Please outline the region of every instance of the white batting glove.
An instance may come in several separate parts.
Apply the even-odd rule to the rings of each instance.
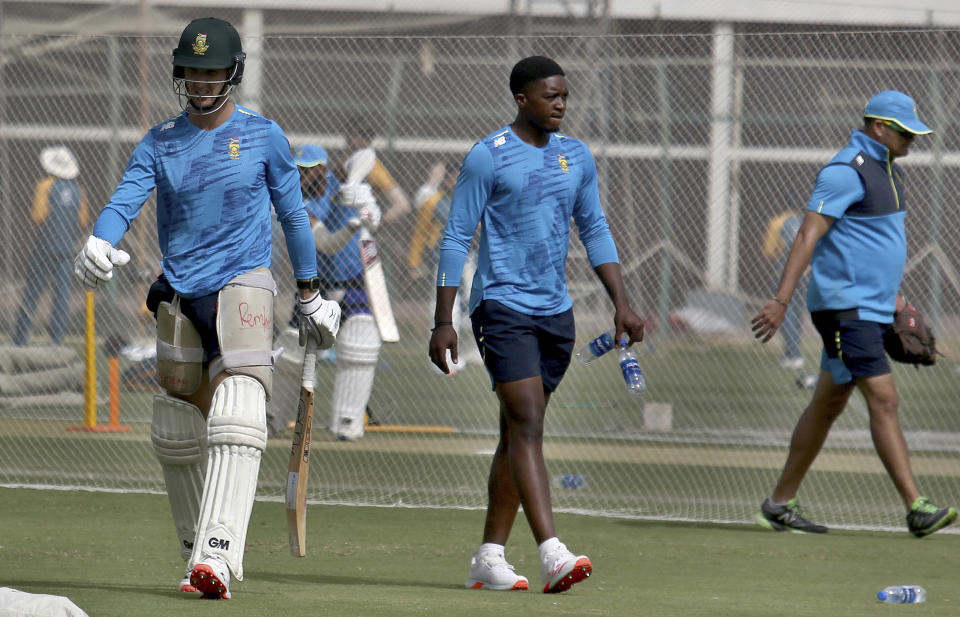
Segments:
[[[361,208],[358,213],[361,225],[372,233],[377,231],[382,219],[382,212],[379,206],[373,201]]]
[[[304,346],[309,336],[317,342],[318,349],[326,349],[332,347],[335,343],[340,324],[341,310],[337,302],[323,299],[318,291],[311,299],[305,300],[298,296],[298,306],[300,315],[299,324],[299,345]]]
[[[106,283],[112,279],[114,266],[121,266],[127,264],[130,260],[130,256],[127,252],[115,248],[107,241],[91,235],[87,240],[83,248],[74,259],[74,272],[77,277],[86,287],[93,289],[102,284]]]
[[[370,185],[365,182],[353,182],[340,185],[337,195],[341,204],[354,207],[358,209],[366,207],[371,203],[375,203],[375,199]]]

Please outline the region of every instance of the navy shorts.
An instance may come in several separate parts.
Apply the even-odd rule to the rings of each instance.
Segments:
[[[551,393],[556,389],[570,363],[575,339],[575,326],[572,308],[558,315],[533,316],[515,311],[496,301],[484,299],[471,315],[473,331],[485,365],[494,383],[504,383],[537,376],[541,377],[545,393]]]
[[[838,385],[851,382],[854,378],[864,378],[887,374],[891,371],[883,344],[883,335],[892,326],[871,321],[859,320],[855,309],[847,311],[815,311],[810,313],[815,327],[820,334],[824,345],[820,368],[831,372],[834,383]]]
[[[180,297],[180,305],[181,311],[190,321],[200,335],[205,354],[203,364],[204,368],[221,353],[216,328],[218,293],[214,293],[191,299]],[[156,316],[160,302],[172,302],[176,292],[170,285],[165,276],[161,274],[149,289],[146,301],[146,307]]]

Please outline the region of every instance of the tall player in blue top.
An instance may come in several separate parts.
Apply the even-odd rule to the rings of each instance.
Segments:
[[[241,82],[245,57],[237,31],[224,20],[205,18],[192,21],[185,29],[173,54],[174,87],[184,111],[150,130],[138,144],[109,203],[103,209],[73,268],[79,278],[92,289],[112,279],[114,266],[125,265],[131,256],[116,247],[152,192],[156,189],[158,238],[162,257],[160,278],[150,287],[146,303],[157,319],[158,380],[166,392],[155,396],[151,438],[164,475],[182,557],[189,562],[179,590],[202,593],[206,598],[229,598],[230,573],[242,581],[245,539],[257,483],[261,455],[267,443],[266,402],[271,395],[274,279],[271,275],[271,201],[282,226],[299,290],[301,345],[310,337],[322,348],[333,346],[339,325],[339,306],[320,297],[313,238],[301,197],[300,178],[283,131],[274,122],[234,103],[229,94]]]
[[[914,100],[902,92],[890,90],[878,93],[865,104],[863,129],[852,131],[848,145],[820,170],[802,224],[792,245],[776,294],[752,320],[754,333],[764,343],[771,339],[784,319],[785,311],[808,264],[812,269],[806,300],[813,322],[824,342],[819,376],[813,397],[794,429],[787,461],[771,496],[765,500],[756,516],[757,523],[769,529],[805,533],[825,533],[827,528],[804,519],[797,501],[798,488],[821,448],[835,419],[840,415],[855,388],[860,390],[867,403],[874,446],[906,507],[907,529],[918,538],[934,532],[955,521],[958,512],[952,507],[939,508],[919,493],[913,477],[906,442],[898,421],[898,396],[883,345],[883,335],[906,302],[899,292],[906,262],[905,199],[902,171],[893,160],[907,155],[915,136],[929,134],[933,131],[918,119]]]
[[[475,144],[464,160],[454,191],[440,256],[434,329],[428,346],[432,362],[448,374],[447,351],[455,363],[458,358],[458,342],[451,315],[467,252],[478,223],[481,229],[478,261],[469,304],[474,333],[500,403],[500,437],[488,478],[488,506],[481,547],[473,554],[466,587],[498,590],[527,589],[529,584],[505,559],[504,547],[521,504],[539,548],[543,592],[561,592],[589,576],[593,566],[586,555],[575,555],[556,537],[548,479],[542,452],[543,423],[547,404],[569,365],[575,337],[573,310],[565,276],[571,217],[575,222],[591,263],[612,300],[617,340],[642,341],[644,323],[630,307],[620,271],[617,252],[599,201],[596,167],[591,153],[583,143],[558,132],[566,107],[568,89],[562,68],[550,58],[533,55],[514,65],[509,84],[518,110],[514,121]]]

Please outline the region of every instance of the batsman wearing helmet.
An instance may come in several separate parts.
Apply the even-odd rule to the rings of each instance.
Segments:
[[[302,192],[306,209],[313,222],[313,232],[317,247],[318,267],[328,298],[339,300],[343,316],[343,326],[336,343],[336,373],[331,410],[329,431],[341,441],[355,441],[364,435],[364,416],[371,394],[382,341],[364,284],[364,265],[361,259],[360,236],[362,227],[375,233],[382,214],[367,183],[362,183],[351,193],[349,202],[337,195],[341,184],[330,170],[326,151],[320,145],[305,145],[294,151],[294,160],[300,170]]]
[[[180,591],[200,593],[207,598],[229,598],[230,574],[242,581],[245,538],[256,489],[260,460],[267,441],[266,402],[271,396],[273,307],[276,286],[271,274],[271,202],[280,221],[297,281],[301,346],[310,338],[322,349],[334,345],[340,318],[339,305],[320,297],[315,255],[315,245],[301,197],[299,176],[285,134],[275,122],[234,103],[229,96],[242,79],[245,56],[239,35],[230,23],[213,17],[190,21],[172,54],[174,90],[184,111],[152,128],[137,145],[117,188],[97,219],[92,234],[74,262],[74,273],[91,289],[112,280],[114,268],[130,261],[130,254],[116,247],[156,188],[158,243],[162,258],[160,275],[148,291],[146,303],[157,320],[158,380],[166,392],[155,397],[151,436],[164,476],[182,556],[188,563]]]

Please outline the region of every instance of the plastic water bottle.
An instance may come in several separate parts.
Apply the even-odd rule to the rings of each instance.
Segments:
[[[579,349],[576,353],[576,358],[583,364],[588,364],[592,362],[597,358],[612,350],[615,346],[614,337],[616,332],[612,330],[600,335]]]
[[[643,395],[646,391],[646,384],[636,356],[629,346],[623,345],[618,348],[619,358],[620,365],[628,392],[634,395]]]
[[[918,585],[899,585],[897,586],[889,586],[885,588],[877,593],[877,599],[888,604],[906,604],[921,603],[925,601],[926,597],[926,592],[924,588]]]
[[[559,474],[552,476],[552,485],[555,488],[570,489],[581,489],[586,487],[587,481],[586,476],[581,474]]]

